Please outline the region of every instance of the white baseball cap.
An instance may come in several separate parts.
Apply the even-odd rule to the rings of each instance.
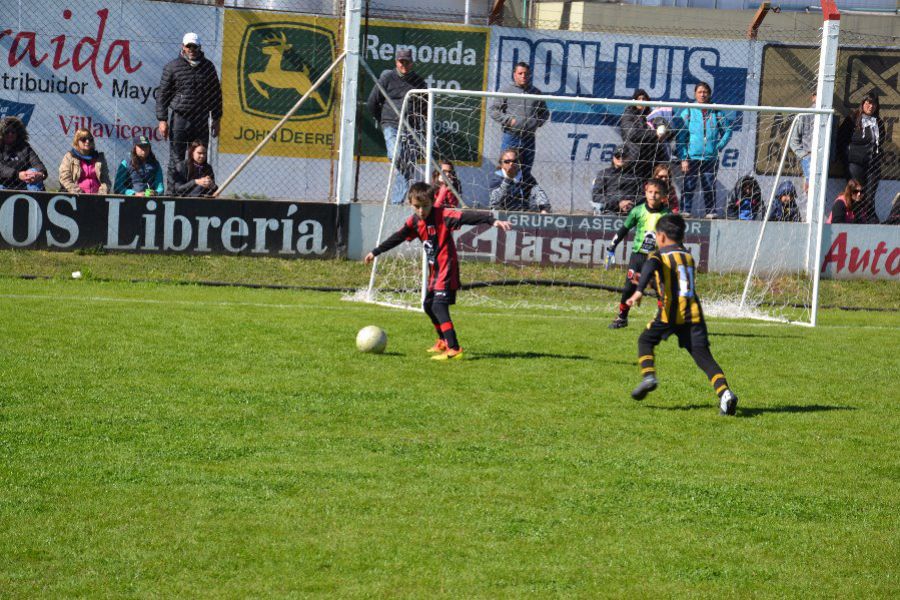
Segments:
[[[198,34],[192,32],[188,32],[183,37],[182,44],[186,46],[186,45],[193,44],[198,46],[202,45]]]

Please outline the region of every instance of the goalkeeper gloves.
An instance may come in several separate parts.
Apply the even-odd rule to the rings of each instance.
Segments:
[[[610,245],[606,249],[606,254],[605,269],[608,270],[611,266],[615,264],[615,246]]]

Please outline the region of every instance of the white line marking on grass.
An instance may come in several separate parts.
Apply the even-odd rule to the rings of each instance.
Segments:
[[[298,302],[293,304],[232,301],[215,301],[110,297],[106,296],[72,296],[29,294],[0,294],[0,299],[21,300],[101,302],[132,304],[141,304],[218,307],[241,307],[304,310],[309,309],[335,311],[368,310],[375,306],[370,304],[343,303],[339,306],[304,303]],[[607,314],[595,316],[572,314],[559,314],[508,312],[492,312],[474,313],[474,316],[533,320],[537,319],[550,320],[568,320],[604,322],[609,319]],[[712,321],[716,327],[740,327],[779,328],[795,330],[797,326],[771,322],[749,322],[730,319],[716,319]],[[842,324],[820,324],[816,328],[831,329],[853,329],[898,331],[897,327],[884,325]],[[472,315],[472,307],[462,306],[457,309]],[[398,310],[390,307],[387,310]]]

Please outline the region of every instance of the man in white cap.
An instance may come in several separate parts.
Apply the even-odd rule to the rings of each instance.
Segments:
[[[156,115],[159,122],[159,134],[170,141],[169,167],[167,171],[167,187],[171,189],[171,174],[177,164],[185,160],[188,143],[198,140],[208,146],[210,133],[214,138],[218,135],[219,125],[222,114],[222,95],[219,80],[214,65],[203,55],[200,37],[195,32],[188,32],[183,37],[180,56],[167,64],[163,70],[157,96]]]

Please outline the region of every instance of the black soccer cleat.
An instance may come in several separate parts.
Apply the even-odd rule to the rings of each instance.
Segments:
[[[658,385],[658,381],[654,375],[646,375],[642,381],[631,393],[632,398],[637,401],[643,400],[648,394],[656,389]]]
[[[736,413],[736,408],[738,401],[737,396],[730,390],[726,390],[720,398],[720,416],[734,416]]]
[[[626,317],[617,316],[608,326],[609,329],[615,329],[624,328],[628,326],[628,321]]]

